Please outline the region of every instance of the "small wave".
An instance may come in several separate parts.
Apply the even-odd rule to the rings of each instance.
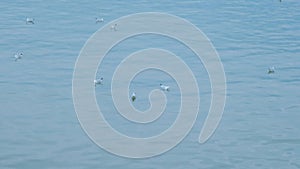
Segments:
[[[300,104],[295,104],[297,105],[291,105],[287,107],[282,108],[281,111],[284,112],[285,112],[292,109],[300,108]]]

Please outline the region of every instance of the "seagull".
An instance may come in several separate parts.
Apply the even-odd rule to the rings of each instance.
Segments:
[[[97,85],[102,85],[103,83],[103,78],[99,78],[101,79],[96,79],[95,78],[94,83],[95,87]]]
[[[161,84],[160,85],[161,90],[165,91],[169,91],[169,86],[168,86]]]
[[[136,100],[136,95],[134,91],[131,96],[132,103],[133,102]]]
[[[34,18],[27,18],[26,20],[26,24],[34,24]]]
[[[14,55],[15,61],[19,61],[17,60],[22,59],[23,55],[23,53],[19,53]]]
[[[271,67],[269,67],[268,72],[268,74],[272,74],[275,73],[275,67],[273,66]]]
[[[112,30],[117,31],[117,24],[116,23],[109,28]]]
[[[99,23],[104,22],[104,18],[96,18],[96,24]]]

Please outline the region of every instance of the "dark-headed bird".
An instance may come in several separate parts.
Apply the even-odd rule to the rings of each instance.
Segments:
[[[134,91],[131,96],[132,103],[133,102],[136,100],[136,95]]]
[[[272,74],[275,73],[275,67],[273,66],[271,67],[269,67],[268,72],[268,74]]]

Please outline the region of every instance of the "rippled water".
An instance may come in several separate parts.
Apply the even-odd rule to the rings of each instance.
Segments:
[[[300,99],[300,0],[269,1],[252,0],[220,1],[132,1],[92,1],[85,3],[74,1],[61,0],[43,2],[36,0],[20,1],[0,1],[0,135],[0,168],[131,168],[292,168],[300,168]],[[144,72],[136,77],[131,85],[139,94],[140,99],[136,107],[144,111],[149,105],[147,99],[149,91],[162,81],[169,83],[173,89],[168,96],[169,103],[167,109],[170,113],[165,115],[154,125],[138,127],[125,121],[116,114],[110,96],[110,80],[115,66],[119,64],[122,58],[134,51],[148,46],[165,48],[181,56],[195,73],[199,84],[201,96],[201,112],[193,129],[186,139],[171,151],[157,157],[141,160],[134,160],[114,156],[101,149],[92,142],[81,129],[74,110],[72,99],[72,80],[73,68],[80,50],[86,41],[92,34],[106,23],[124,15],[149,11],[170,13],[185,18],[200,28],[214,44],[222,60],[227,78],[227,101],[222,121],[212,138],[204,144],[198,144],[198,136],[209,107],[210,91],[208,76],[201,62],[179,44],[166,38],[152,35],[131,39],[116,46],[100,66],[99,72],[106,80],[104,85],[96,89],[98,102],[107,113],[105,115],[115,128],[125,133],[141,137],[153,135],[166,129],[175,120],[179,94],[175,81],[165,74],[155,71]],[[17,52],[24,52],[24,58],[14,63],[13,55]],[[25,25],[26,17],[35,17],[36,25]],[[104,17],[105,23],[95,25],[95,17]],[[275,74],[267,74],[268,66],[275,66],[276,70]],[[157,81],[148,77],[160,77]]]

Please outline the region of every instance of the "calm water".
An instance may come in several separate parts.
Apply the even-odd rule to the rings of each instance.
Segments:
[[[142,1],[136,2],[92,1],[86,3],[64,0],[47,2],[34,0],[22,1],[0,1],[0,135],[0,169],[37,168],[172,168],[287,168],[292,169],[300,168],[300,25],[300,0],[284,0],[280,3],[276,0],[263,1],[257,0],[213,1]],[[72,100],[72,81],[73,67],[81,48],[89,37],[106,23],[125,15],[148,11],[155,12],[165,12],[185,18],[200,28],[209,38],[217,49],[222,60],[227,78],[227,101],[223,118],[219,127],[211,139],[203,145],[198,144],[198,136],[209,107],[210,91],[208,76],[201,62],[181,45],[167,38],[151,35],[130,39],[114,47],[99,68],[99,72],[106,80],[104,85],[96,89],[99,104],[107,112],[105,116],[115,128],[128,135],[144,137],[159,133],[167,128],[175,120],[179,95],[175,81],[164,73],[156,71],[149,71],[138,75],[130,86],[139,92],[140,99],[136,107],[144,111],[149,105],[146,95],[162,80],[171,85],[172,90],[168,95],[167,113],[155,124],[138,127],[125,121],[116,114],[110,96],[110,79],[114,69],[125,56],[137,50],[149,47],[160,47],[171,51],[181,56],[195,73],[199,84],[201,96],[201,112],[193,129],[186,139],[172,150],[160,156],[142,160],[135,160],[118,157],[108,153],[97,146],[88,138],[81,128],[77,119]],[[24,52],[24,58],[16,63],[12,57],[15,52]],[[36,25],[25,25],[26,16],[35,18]],[[275,74],[267,75],[268,66],[276,66]],[[104,17],[105,23],[95,24],[95,17]],[[159,77],[159,81],[155,81],[155,77]]]

